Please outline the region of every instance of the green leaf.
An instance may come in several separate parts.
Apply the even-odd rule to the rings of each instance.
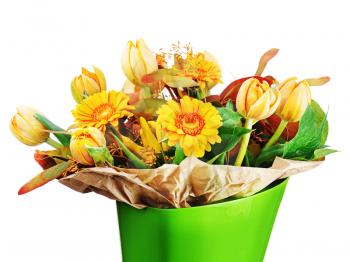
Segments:
[[[230,105],[227,107],[221,107],[217,108],[223,121],[222,125],[219,129],[219,135],[222,139],[221,143],[217,143],[211,146],[211,151],[206,153],[203,160],[210,164],[216,163],[220,163],[222,155],[231,150],[237,145],[240,140],[242,136],[252,131],[242,127],[241,119],[241,115],[231,109]]]
[[[183,150],[178,143],[176,146],[175,155],[173,160],[173,164],[175,164],[179,165],[185,158],[186,157]]]
[[[226,104],[226,108],[227,108],[231,110],[233,110],[234,109],[233,104],[231,99],[229,99]]]
[[[222,116],[223,123],[221,127],[220,128],[221,133],[232,133],[232,131],[230,131],[236,127],[240,127],[242,126],[241,119],[242,118],[240,114],[227,107],[220,107],[216,109],[219,111],[221,118]]]
[[[312,101],[306,110],[303,116],[300,121],[298,132],[294,138],[285,144],[284,148],[283,157],[289,159],[299,157],[311,158],[315,150],[321,147],[325,144],[327,138],[328,132],[328,123],[326,117],[326,115],[318,104],[314,101]]]
[[[129,150],[118,136],[118,133],[113,126],[109,125],[107,127],[108,132],[109,130],[110,132],[110,133],[117,142],[120,147],[124,153],[135,167],[139,169],[148,169],[149,167],[140,159],[133,153]]]
[[[49,130],[54,131],[61,131],[65,132],[67,130],[65,130],[51,122],[51,121],[44,116],[38,113],[37,112],[34,116],[35,118]],[[69,146],[70,142],[71,135],[70,134],[66,134],[58,133],[53,132],[53,133],[61,143],[62,145],[66,147]]]
[[[35,189],[44,185],[52,180],[57,178],[61,176],[73,163],[71,161],[67,161],[58,164],[47,169],[43,171],[29,181],[24,185],[22,186],[18,192],[19,195],[21,195],[29,192]]]
[[[224,152],[215,156],[206,162],[209,164],[214,164],[216,160],[217,161],[218,160],[219,162],[222,158],[222,156],[225,156],[226,152]]]
[[[317,149],[314,151],[312,160],[316,160],[324,157],[327,155],[337,152],[338,152],[337,150],[328,148],[319,148],[321,149]]]
[[[277,156],[282,156],[284,151],[284,144],[277,144],[265,149],[263,149],[260,153],[256,159],[255,166],[260,167],[269,167]]]
[[[108,164],[114,165],[114,160],[107,147],[106,146],[102,147],[94,147],[86,146],[88,150],[89,155],[92,157],[96,165],[96,166],[100,166],[105,164],[106,163],[110,163]]]
[[[244,158],[244,166],[250,167],[254,166],[254,156],[250,150],[247,150]]]
[[[252,130],[241,127],[234,127],[231,133],[221,133],[220,127],[219,130],[219,134],[223,142],[212,145],[212,150],[211,150],[215,155],[223,153],[233,149],[233,147],[237,145],[243,135],[244,135],[251,132],[251,131]]]

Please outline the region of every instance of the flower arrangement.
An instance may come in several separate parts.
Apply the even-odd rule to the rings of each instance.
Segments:
[[[24,194],[55,179],[81,192],[93,191],[138,207],[146,205],[181,207],[220,200],[235,195],[230,189],[223,195],[221,190],[230,182],[217,182],[229,173],[233,176],[250,170],[246,177],[262,170],[275,174],[250,190],[238,190],[236,195],[249,195],[261,190],[276,179],[291,175],[290,169],[304,170],[309,166],[300,167],[302,160],[314,167],[315,160],[322,160],[327,155],[336,151],[325,146],[328,129],[326,114],[311,96],[310,87],[322,85],[329,81],[329,77],[311,78],[302,80],[292,77],[281,82],[273,76],[261,76],[267,64],[277,53],[278,49],[271,49],[262,56],[255,74],[233,81],[218,96],[209,93],[215,85],[222,83],[220,66],[215,58],[207,52],[195,52],[190,45],[175,44],[169,51],[151,52],[144,40],[140,39],[135,44],[129,41],[122,55],[122,69],[127,79],[121,91],[109,90],[103,72],[95,66],[91,72],[83,67],[81,75],[73,78],[70,91],[78,105],[71,111],[75,120],[73,125],[66,129],[60,128],[41,113],[29,107],[19,107],[10,124],[10,129],[17,139],[26,145],[35,146],[45,142],[52,146],[53,150],[45,151],[35,150],[35,160],[45,169],[21,188],[18,194]],[[203,189],[215,180],[216,196],[208,196],[205,202],[196,201],[206,192],[195,189],[195,180]],[[279,172],[270,168],[276,157],[281,161],[286,160],[290,167]],[[211,180],[203,177],[200,170],[194,171],[193,165],[210,171],[216,178]],[[192,176],[174,176],[179,165],[182,173],[192,174]],[[184,193],[181,197],[174,193],[180,185]],[[125,197],[126,188],[135,195]],[[99,189],[96,180],[104,181]],[[122,187],[112,186],[118,180]],[[142,193],[143,199],[135,196]],[[167,191],[174,194],[170,198]]]

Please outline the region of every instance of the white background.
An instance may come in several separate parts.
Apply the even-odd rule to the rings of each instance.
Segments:
[[[290,261],[350,261],[349,247],[350,241],[349,166],[349,119],[350,21],[346,1],[235,1],[86,1],[14,1],[0,1],[0,146],[1,161],[0,182],[0,261],[8,262],[15,261],[95,261],[104,262],[121,261],[115,202],[93,194],[84,195],[74,192],[55,181],[25,196],[16,196],[18,188],[31,177],[40,171],[40,167],[33,161],[33,148],[25,147],[12,137],[8,129],[8,122],[17,105],[32,105],[63,126],[67,126],[73,121],[69,111],[75,106],[70,94],[70,81],[74,75],[79,74],[81,66],[96,64],[105,72],[109,89],[119,89],[124,81],[120,65],[120,54],[127,41],[143,37],[154,51],[178,41],[191,42],[196,51],[207,50],[216,55],[224,70],[224,79],[226,84],[237,78],[254,74],[260,54],[273,47],[280,48],[280,53],[268,66],[266,73],[274,75],[280,80],[293,75],[303,78],[329,75],[333,80],[325,86],[312,88],[313,96],[329,113],[330,131],[328,143],[342,152],[328,157],[322,166],[310,172],[293,177],[290,181],[275,224],[265,261],[269,262]]]

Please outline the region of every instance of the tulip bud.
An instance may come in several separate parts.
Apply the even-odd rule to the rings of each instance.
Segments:
[[[91,72],[84,68],[82,68],[82,74],[76,77],[74,77],[71,83],[71,90],[73,97],[77,103],[80,103],[86,97],[96,93],[101,92],[106,90],[106,81],[103,72],[98,68],[94,66],[93,67],[94,72]]]
[[[146,120],[142,117],[140,117],[140,125],[141,129],[140,130],[140,134],[142,142],[142,144],[146,147],[152,148],[155,152],[156,153],[160,153],[161,151],[161,147],[156,137],[152,131]]]
[[[281,101],[275,113],[282,119],[289,122],[298,122],[301,118],[305,111],[311,101],[311,93],[309,85],[306,81],[302,81],[298,83],[295,78],[289,78],[281,83],[277,88],[281,94]]]
[[[73,159],[79,163],[85,165],[94,165],[94,159],[89,155],[88,151],[87,146],[92,147],[101,147],[106,146],[106,141],[103,133],[96,128],[92,127],[88,127],[86,128],[82,128],[78,129],[73,132],[70,144],[70,148],[71,154]]]
[[[267,118],[273,114],[277,108],[280,102],[280,91],[272,89],[266,81],[261,82],[255,78],[248,78],[241,86],[237,95],[236,106],[237,104],[237,111],[244,117],[251,120],[258,121]]]
[[[124,73],[129,80],[131,82],[136,85],[142,85],[142,80],[141,80],[144,75],[149,74],[158,70],[158,65],[156,57],[148,47],[143,39],[136,40],[136,45],[133,44],[133,42],[129,41],[126,47],[123,52],[121,61],[122,65],[122,69]]]
[[[14,136],[21,142],[29,146],[34,146],[42,143],[46,141],[49,137],[49,132],[45,132],[45,127],[34,117],[36,113],[38,113],[35,109],[28,107],[23,106],[21,107],[17,107],[17,113],[13,117],[10,122],[10,129]]]

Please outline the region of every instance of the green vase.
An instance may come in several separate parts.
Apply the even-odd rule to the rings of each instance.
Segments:
[[[259,262],[263,260],[276,215],[286,187],[288,179],[277,181],[262,192],[249,197],[198,207],[174,209],[168,209],[148,208],[139,210],[123,203],[117,203],[118,216],[123,262],[224,262],[228,261],[239,262]]]

